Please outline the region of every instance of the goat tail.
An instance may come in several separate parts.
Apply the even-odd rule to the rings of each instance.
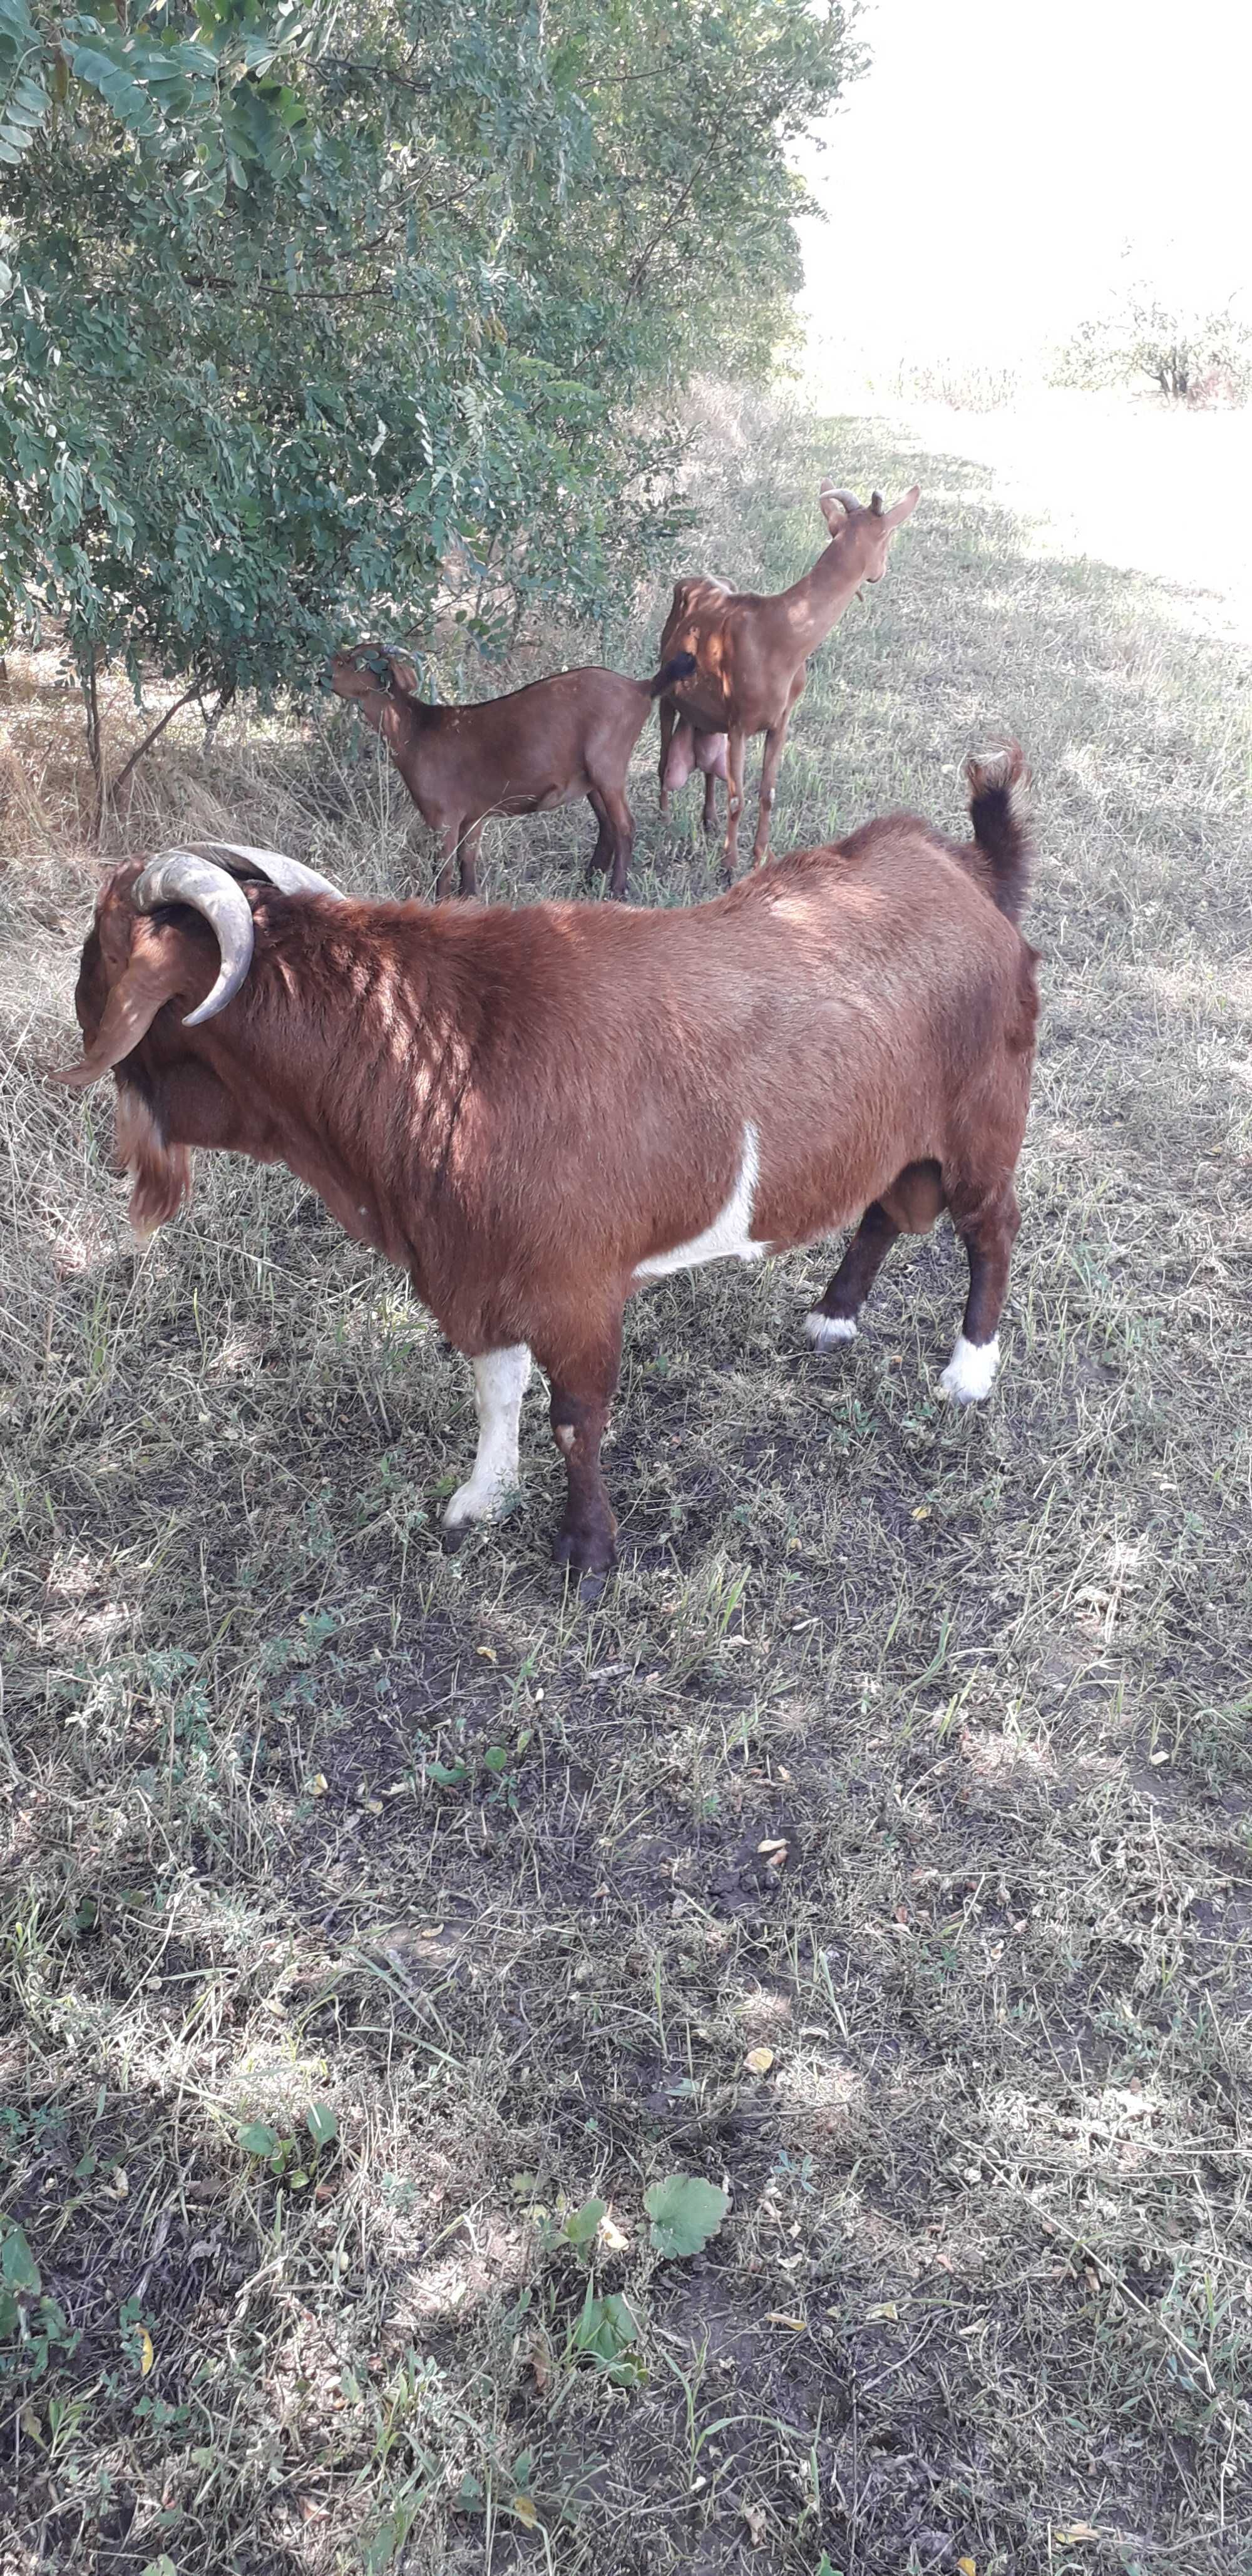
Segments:
[[[1029,776],[1020,745],[1011,740],[996,752],[968,757],[964,773],[969,794],[971,823],[977,851],[986,865],[992,899],[1013,924],[1018,925],[1028,892],[1033,854],[1027,800]]]
[[[663,664],[654,677],[645,684],[650,698],[654,700],[663,695],[678,682],[693,676],[697,668],[696,656],[687,650],[673,656]]]

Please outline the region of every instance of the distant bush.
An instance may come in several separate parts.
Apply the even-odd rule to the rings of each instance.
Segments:
[[[1150,381],[1166,402],[1193,407],[1238,406],[1252,400],[1252,330],[1232,309],[1234,298],[1224,308],[1206,309],[1140,283],[1121,290],[1106,312],[1084,321],[1058,355],[1052,381],[1088,389]]]

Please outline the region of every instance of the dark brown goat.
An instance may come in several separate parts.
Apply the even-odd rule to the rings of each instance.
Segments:
[[[899,1231],[926,1231],[946,1205],[968,1253],[970,1283],[962,1330],[940,1386],[960,1402],[989,1392],[1018,1214],[1012,1180],[1026,1117],[1036,1011],[1034,954],[1017,931],[1029,850],[1016,799],[1023,768],[1017,749],[993,763],[968,765],[974,841],[955,845],[909,814],[869,823],[837,846],[791,855],[698,909],[652,912],[543,902],[517,911],[354,902],[255,883],[292,862],[182,852],[122,865],[103,888],[75,994],[86,1053],[62,1079],[81,1090],[113,1067],[119,1087],[119,1155],[133,1174],[132,1218],[146,1230],[172,1215],[190,1188],[190,1148],[215,1146],[285,1163],[317,1191],[345,1229],[397,1262],[474,1368],[480,1435],[475,1468],[444,1514],[450,1530],[491,1515],[517,1479],[519,1410],[533,1352],[551,1382],[551,1427],[569,1476],[557,1557],[591,1574],[612,1562],[615,1527],[599,1454],[617,1379],[625,1301],[647,1281],[718,1257],[759,1258],[857,1223],[857,1232],[806,1327],[819,1349],[848,1337],[878,1267]]]
[[[694,657],[693,673],[661,701],[660,805],[699,768],[705,775],[704,826],[715,828],[715,780],[727,781],[727,825],[722,867],[733,878],[744,789],[744,754],[747,738],[765,732],[753,864],[767,856],[775,784],[793,707],[805,687],[808,657],[824,640],[864,582],[876,583],[885,571],[891,539],[916,508],[921,489],[916,485],[886,512],[876,492],[867,508],[827,481],[818,496],[831,540],[811,570],[782,594],[766,596],[735,591],[714,576],[678,581],[660,642],[661,661],[684,649]]]
[[[333,692],[354,703],[386,744],[415,804],[440,839],[441,864],[435,892],[439,901],[451,894],[453,862],[459,859],[459,893],[474,896],[482,827],[489,814],[532,814],[587,797],[597,818],[598,835],[587,873],[611,866],[609,891],[624,898],[635,827],[625,789],[631,756],[654,699],[696,667],[689,652],[671,655],[651,681],[640,682],[603,668],[587,667],[559,673],[481,704],[444,707],[422,701],[412,663],[373,644],[334,654],[329,675]]]

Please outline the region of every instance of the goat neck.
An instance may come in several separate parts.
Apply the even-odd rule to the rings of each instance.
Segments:
[[[866,575],[854,527],[839,529],[809,572],[770,603],[785,612],[789,639],[794,639],[798,659],[809,655],[824,639],[842,614]]]

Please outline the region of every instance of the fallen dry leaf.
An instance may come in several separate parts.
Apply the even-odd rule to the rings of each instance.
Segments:
[[[765,1838],[758,1843],[757,1850],[759,1856],[768,1856],[780,1852],[785,1853],[787,1846],[784,1838]]]
[[[914,1521],[922,1521],[931,1516],[931,1507],[927,1505],[921,1505],[914,1508],[911,1515]]]
[[[525,2528],[532,2530],[538,2527],[539,2517],[536,2506],[530,2497],[524,2494],[513,2498],[512,2510]]]
[[[323,1796],[327,1793],[328,1785],[326,1777],[323,1773],[319,1772],[312,1777],[309,1783],[310,1794],[316,1798]]]
[[[807,2331],[807,2318],[790,2315],[784,2312],[769,2311],[765,2321],[776,2326],[783,2327],[795,2332]]]
[[[743,2062],[747,2072],[760,2077],[767,2073],[774,2063],[774,2052],[767,2047],[758,2046],[748,2052]]]
[[[152,2338],[146,2327],[140,2326],[136,2330],[137,2340],[140,2356],[141,2377],[146,2377],[153,2367],[155,2356]]]
[[[866,2322],[897,2322],[899,2312],[896,2303],[890,2301],[873,2305],[866,2310]]]
[[[1082,2542],[1095,2542],[1099,2537],[1098,2533],[1089,2523],[1081,2522],[1065,2527],[1054,2527],[1052,2536],[1059,2544],[1066,2545]]]
[[[743,2517],[748,2528],[751,2544],[755,2549],[763,2546],[768,2536],[769,2528],[769,2515],[766,2507],[745,2502],[742,2507]]]
[[[494,1664],[497,1662],[496,1650],[489,1646],[481,1645],[475,1650],[477,1656]]]
[[[966,2555],[957,2561],[958,2576],[977,2576],[977,2569],[975,2559]]]

